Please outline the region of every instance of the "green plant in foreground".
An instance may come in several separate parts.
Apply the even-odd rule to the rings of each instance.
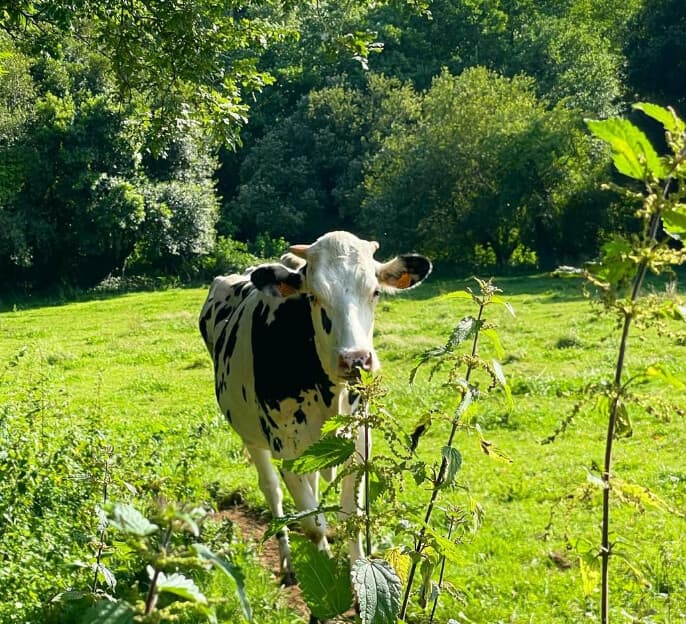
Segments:
[[[462,455],[453,445],[458,428],[469,426],[462,420],[484,392],[471,375],[478,371],[485,376],[489,389],[500,387],[511,404],[510,392],[502,368],[497,359],[487,360],[478,354],[478,341],[481,334],[490,340],[498,357],[502,358],[502,347],[494,325],[484,318],[484,310],[491,305],[504,305],[513,314],[512,308],[499,296],[500,290],[489,281],[477,280],[480,292],[462,291],[450,294],[446,298],[466,298],[478,305],[478,315],[463,318],[453,330],[446,344],[422,354],[411,376],[412,382],[421,366],[432,362],[431,377],[443,368],[447,369],[447,386],[455,392],[459,402],[448,420],[451,427],[446,445],[442,447],[439,461],[425,462],[416,453],[419,440],[437,416],[423,418],[411,436],[404,433],[396,420],[384,407],[381,379],[361,370],[360,381],[351,391],[359,395],[360,407],[353,415],[341,415],[326,422],[322,430],[324,438],[310,447],[301,457],[286,464],[288,469],[301,474],[340,465],[334,485],[351,474],[365,493],[359,516],[345,519],[344,532],[347,538],[361,531],[367,556],[354,562],[349,577],[345,557],[332,559],[304,540],[295,542],[295,566],[305,598],[314,616],[324,620],[349,610],[352,602],[351,581],[363,624],[393,624],[400,619],[406,621],[409,600],[417,572],[421,578],[417,600],[424,610],[431,604],[429,622],[433,622],[440,593],[443,587],[446,559],[457,563],[462,558],[455,545],[479,527],[483,512],[481,506],[470,497],[466,508],[450,504],[439,505],[439,494],[457,485],[456,478],[462,463]],[[405,504],[399,495],[403,490],[405,475],[419,487],[429,485],[431,499],[423,506]],[[323,507],[274,520],[263,539],[275,534],[281,527],[306,515],[337,509]],[[374,537],[388,528],[394,535],[392,545],[373,551]],[[371,456],[371,431],[383,438],[388,450]],[[476,424],[482,450],[487,454],[508,459],[484,438]],[[435,527],[434,514],[440,511],[448,529],[447,536]],[[357,451],[353,441],[358,431],[362,442]],[[383,502],[391,509],[379,514],[378,508]],[[465,342],[470,349],[464,354],[458,348]]]
[[[91,591],[67,591],[52,601],[61,604],[70,617],[83,624],[132,624],[136,622],[206,621],[217,622],[214,610],[194,580],[187,572],[199,573],[212,566],[219,568],[234,581],[245,621],[252,622],[251,610],[245,594],[244,577],[241,569],[230,561],[216,555],[204,544],[184,539],[183,534],[188,534],[197,539],[200,535],[199,521],[205,514],[203,509],[184,510],[170,504],[160,504],[154,515],[154,523],[131,505],[120,503],[104,503],[101,516],[102,536],[93,567],[95,578]],[[147,579],[142,588],[137,581],[122,589],[113,572],[102,563],[105,527],[115,529],[124,539],[117,547],[129,567],[145,565]],[[98,578],[105,580],[107,590],[99,589]]]
[[[588,281],[599,290],[606,308],[616,314],[621,331],[614,376],[612,380],[596,388],[596,410],[607,418],[607,430],[603,465],[599,484],[602,489],[603,501],[600,556],[601,562],[601,624],[609,622],[609,563],[616,546],[610,541],[610,495],[614,492],[619,498],[623,491],[621,483],[612,473],[613,445],[615,438],[632,433],[628,407],[634,398],[631,393],[636,384],[658,379],[680,389],[686,389],[686,384],[676,378],[661,364],[652,363],[637,374],[627,376],[624,370],[632,323],[642,328],[657,324],[660,319],[668,317],[686,320],[686,307],[673,300],[641,296],[645,278],[649,271],[655,274],[670,272],[672,267],[686,262],[686,249],[682,246],[686,236],[686,126],[673,110],[642,102],[633,106],[663,125],[669,153],[661,158],[644,133],[628,120],[616,118],[600,121],[586,121],[592,134],[610,144],[614,164],[619,172],[634,181],[623,186],[607,185],[633,203],[640,203],[636,213],[641,222],[640,232],[632,236],[616,236],[603,246],[600,259],[588,266],[584,274]]]
[[[419,532],[415,538],[400,614],[401,619],[405,618],[416,570],[419,566],[423,581],[420,596],[420,604],[427,604],[429,600],[433,601],[429,622],[433,622],[444,576],[445,562],[449,556],[455,540],[453,533],[456,524],[460,527],[469,527],[470,515],[473,527],[480,525],[482,510],[478,504],[471,500],[469,513],[445,514],[449,517],[447,538],[438,539],[430,524],[441,492],[455,483],[455,479],[462,462],[461,453],[452,445],[459,427],[465,426],[465,416],[482,394],[479,385],[472,380],[472,373],[480,371],[484,372],[489,382],[488,389],[502,388],[511,407],[511,393],[498,359],[487,360],[478,353],[479,337],[483,335],[490,340],[499,359],[503,357],[503,349],[495,326],[484,318],[485,309],[491,305],[503,305],[514,316],[514,309],[500,297],[501,290],[494,285],[491,280],[486,281],[476,278],[480,292],[474,293],[469,289],[445,295],[446,299],[468,299],[478,306],[478,316],[466,316],[457,323],[445,345],[424,351],[410,375],[410,382],[413,382],[420,367],[432,363],[430,377],[444,367],[448,369],[446,385],[457,394],[458,403],[450,420],[451,426],[446,444],[442,449],[440,466],[428,480],[431,486],[431,493]],[[477,424],[482,450],[487,454],[507,459],[500,451],[484,438]],[[432,421],[430,417],[421,420],[412,436],[412,444],[415,449],[420,438]],[[463,343],[471,344],[469,352],[465,353],[455,350]],[[436,567],[440,567],[438,583],[434,584],[431,580]],[[462,367],[465,372],[460,374]]]

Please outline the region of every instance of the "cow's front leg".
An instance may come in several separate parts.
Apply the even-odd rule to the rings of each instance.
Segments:
[[[363,491],[364,479],[357,479],[357,473],[353,472],[342,479],[341,510],[339,514],[339,520],[346,521],[352,516],[361,516],[364,506],[364,496]],[[355,446],[357,452],[347,461],[360,463],[366,455],[368,456],[371,451],[371,431],[368,430],[366,438],[364,428],[359,428]],[[363,549],[361,532],[358,530],[351,536],[349,544],[350,565],[359,559],[363,558],[365,554]]]
[[[278,475],[271,461],[271,455],[270,451],[253,447],[247,447],[257,469],[259,481],[259,486],[265,497],[274,518],[283,517],[283,495],[280,485]],[[279,547],[281,583],[287,586],[296,584],[296,580],[292,565],[288,537],[288,529],[284,526],[276,535]]]
[[[300,475],[284,470],[282,476],[293,498],[298,511],[305,511],[315,509],[319,507],[318,492],[318,473]],[[326,535],[326,521],[323,514],[319,513],[305,518],[301,521],[302,529],[309,539],[315,543],[319,549],[329,552],[329,547]]]

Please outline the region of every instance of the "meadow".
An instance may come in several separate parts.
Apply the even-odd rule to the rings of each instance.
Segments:
[[[239,503],[258,515],[266,513],[256,478],[238,439],[216,409],[210,359],[197,331],[196,318],[207,291],[204,287],[108,296],[58,304],[5,301],[0,323],[0,445],[4,465],[0,475],[14,490],[0,489],[0,621],[7,622],[62,621],[48,610],[36,620],[36,606],[72,585],[88,582],[67,566],[73,558],[88,559],[89,537],[70,532],[70,525],[97,526],[93,508],[101,494],[96,471],[106,456],[112,476],[109,498],[145,502],[161,497],[215,510]],[[570,624],[598,621],[596,555],[600,539],[600,495],[597,481],[607,423],[584,392],[589,384],[612,379],[619,341],[616,320],[583,295],[581,282],[529,275],[495,280],[517,316],[498,306],[487,310],[488,319],[496,323],[504,351],[503,365],[513,396],[513,408],[497,393],[478,404],[469,419],[503,453],[487,456],[473,427],[459,431],[455,444],[464,458],[457,487],[443,497],[461,505],[470,497],[484,508],[484,522],[473,538],[458,546],[463,558],[446,569],[450,590],[441,597],[437,622]],[[658,381],[635,388],[640,401],[629,406],[633,434],[616,443],[614,472],[621,485],[613,499],[612,536],[615,548],[611,572],[613,622],[686,623],[686,396]],[[445,442],[446,428],[439,416],[452,414],[455,404],[440,374],[430,380],[423,370],[411,386],[407,378],[420,352],[443,343],[459,319],[475,312],[468,301],[440,296],[473,285],[472,281],[435,276],[409,295],[382,299],[378,309],[375,342],[382,364],[386,407],[408,431],[428,412],[438,420],[420,442],[419,453],[429,460]],[[228,527],[225,538],[245,572],[247,592],[260,624],[282,624],[306,621],[259,561],[256,545],[241,534],[240,527]],[[677,379],[686,380],[686,324],[664,319],[659,330],[634,327],[626,360],[630,376],[659,360]],[[221,622],[239,622],[237,602],[227,581],[212,575],[203,581]],[[426,498],[427,492],[407,484],[400,497]],[[551,442],[544,442],[574,413],[573,421]],[[394,542],[393,533],[379,533],[377,547]],[[493,357],[485,340],[481,352]]]

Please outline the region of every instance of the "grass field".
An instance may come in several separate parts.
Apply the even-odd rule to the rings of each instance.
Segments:
[[[458,480],[485,509],[484,524],[471,542],[459,545],[464,560],[449,566],[446,576],[455,592],[442,598],[438,621],[554,624],[598,621],[598,590],[593,569],[583,562],[585,553],[597,553],[600,536],[600,490],[588,479],[602,462],[606,424],[587,401],[566,432],[549,444],[541,444],[572,411],[589,383],[612,379],[619,338],[615,321],[582,296],[581,283],[536,276],[496,280],[517,312],[513,319],[501,306],[488,310],[488,318],[496,322],[506,355],[502,362],[515,400],[511,412],[500,395],[483,400],[470,416],[488,438],[513,461],[509,463],[483,455],[474,429],[460,431],[456,443],[465,460]],[[61,431],[97,428],[99,438],[114,447],[113,472],[147,496],[159,492],[185,501],[215,506],[236,494],[255,510],[265,508],[253,469],[246,461],[239,441],[216,411],[210,361],[195,326],[206,289],[176,289],[56,305],[18,306],[0,316],[0,403],[39,406],[30,426],[40,428],[46,444]],[[622,503],[614,496],[612,534],[616,549],[611,569],[613,622],[686,623],[686,427],[686,395],[657,381],[636,391],[651,398],[630,409],[634,434],[616,444],[615,475],[625,483]],[[439,300],[441,294],[464,288],[471,282],[435,277],[407,296],[381,300],[377,316],[376,344],[383,366],[386,406],[409,430],[429,410],[449,415],[454,407],[439,376],[430,382],[423,372],[412,387],[406,381],[418,353],[443,343],[458,319],[475,311],[463,300]],[[663,332],[633,328],[627,362],[630,375],[659,360],[677,377],[686,382],[686,325],[665,320]],[[259,624],[300,622],[265,571],[258,568],[251,550],[243,548],[250,595]],[[445,443],[446,428],[438,424],[422,440],[419,451],[428,459]],[[228,590],[220,581],[213,581],[209,593],[217,597]],[[463,504],[467,495],[458,489],[445,496]],[[427,494],[408,487],[403,495],[416,498]],[[7,609],[16,597],[1,595]],[[37,591],[34,601],[51,598]],[[113,486],[112,497],[126,492]]]

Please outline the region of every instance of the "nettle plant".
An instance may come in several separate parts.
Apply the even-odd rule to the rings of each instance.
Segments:
[[[349,566],[345,553],[336,553],[331,557],[304,539],[294,539],[295,566],[302,592],[315,619],[326,620],[349,611],[356,602],[362,624],[394,624],[398,622],[433,621],[441,592],[453,590],[444,580],[446,561],[459,562],[462,558],[458,545],[472,536],[481,526],[483,509],[457,477],[462,465],[462,455],[454,444],[458,430],[470,428],[477,432],[481,450],[486,454],[505,461],[510,460],[484,437],[478,424],[472,423],[467,414],[488,390],[501,389],[511,408],[511,394],[499,360],[482,358],[477,347],[482,336],[489,340],[498,358],[502,358],[503,351],[495,325],[484,318],[488,306],[503,305],[514,315],[512,307],[503,300],[492,281],[477,280],[479,290],[476,294],[469,289],[446,295],[443,299],[468,299],[478,307],[478,315],[462,318],[452,330],[446,343],[421,354],[409,378],[413,383],[420,368],[430,366],[429,377],[445,374],[444,385],[449,388],[451,405],[447,414],[434,412],[421,417],[412,434],[404,432],[396,418],[385,409],[381,378],[361,371],[361,381],[351,390],[360,395],[360,409],[353,415],[341,415],[326,422],[322,432],[324,437],[297,459],[288,463],[288,469],[301,474],[338,467],[336,476],[328,488],[334,488],[344,476],[354,474],[363,491],[363,507],[359,516],[344,519],[341,530],[347,537],[335,543],[345,543],[351,535],[362,532],[366,556]],[[417,452],[419,442],[429,428],[447,424],[449,431],[439,457],[426,461]],[[320,512],[337,511],[337,507],[323,506],[273,520],[263,539],[268,539],[285,525]],[[428,500],[421,504],[407,502],[402,496],[409,481],[428,493]],[[371,432],[382,438],[386,450],[371,456]],[[466,504],[453,504],[454,495],[445,496],[450,489],[466,493]],[[354,439],[360,430],[365,441],[362,453],[356,453]],[[412,595],[416,598],[416,610],[411,602]]]
[[[686,263],[686,250],[682,242],[686,239],[686,125],[673,110],[647,103],[639,103],[633,107],[663,125],[668,153],[660,157],[645,134],[627,119],[615,118],[600,121],[590,120],[586,122],[592,134],[609,144],[615,169],[631,180],[622,185],[612,184],[605,185],[637,206],[636,216],[641,226],[637,234],[615,236],[602,247],[600,258],[581,271],[573,271],[584,276],[591,287],[597,290],[606,309],[616,316],[621,333],[613,379],[603,383],[592,385],[589,389],[595,400],[594,409],[607,419],[604,459],[600,475],[595,481],[602,490],[602,524],[599,556],[601,564],[601,623],[609,622],[609,563],[612,555],[623,557],[622,553],[610,539],[610,499],[613,493],[618,500],[630,498],[636,502],[637,491],[643,501],[654,502],[660,500],[644,488],[630,487],[612,472],[613,444],[616,438],[632,434],[629,406],[633,403],[640,405],[642,400],[635,393],[636,387],[649,381],[660,380],[682,391],[686,389],[686,384],[677,378],[661,362],[652,362],[641,371],[628,376],[625,365],[629,342],[630,328],[635,325],[643,330],[661,325],[667,319],[686,320],[686,306],[680,304],[675,296],[673,267]],[[641,296],[648,272],[658,275],[665,274],[672,276],[672,285],[664,295]],[[571,421],[571,416],[556,433],[565,429]],[[653,411],[657,402],[656,398],[652,403]]]
[[[252,622],[251,609],[246,595],[244,573],[229,558],[215,554],[206,544],[200,542],[200,522],[206,515],[202,508],[186,509],[175,504],[159,500],[149,519],[131,504],[108,502],[106,490],[107,476],[106,472],[104,491],[105,502],[98,508],[99,536],[94,542],[93,559],[74,563],[93,576],[88,590],[70,590],[59,595],[52,601],[60,608],[60,621],[73,621],[85,624],[132,624],[136,622],[217,622],[215,610],[194,580],[212,567],[219,569],[233,580],[245,622]],[[117,568],[111,567],[108,560],[114,560]],[[109,533],[111,544],[105,539]]]

